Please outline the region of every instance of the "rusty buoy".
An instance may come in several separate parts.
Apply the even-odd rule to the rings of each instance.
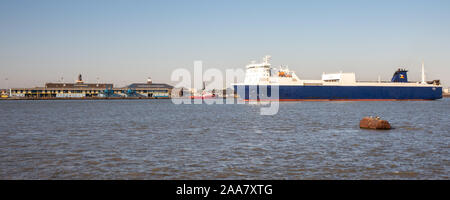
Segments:
[[[383,120],[379,117],[364,117],[360,122],[360,128],[371,129],[377,129],[386,130],[391,129],[391,127],[388,121],[384,120]]]

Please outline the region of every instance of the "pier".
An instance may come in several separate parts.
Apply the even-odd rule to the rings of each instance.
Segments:
[[[145,83],[132,83],[125,87],[116,88],[112,83],[84,83],[81,73],[75,83],[46,83],[44,87],[24,88],[13,88],[6,90],[2,90],[1,99],[21,100],[25,99],[30,100],[41,100],[56,99],[60,100],[77,99],[153,99],[166,99],[171,97],[171,92],[174,86],[162,83],[153,83],[149,77]]]

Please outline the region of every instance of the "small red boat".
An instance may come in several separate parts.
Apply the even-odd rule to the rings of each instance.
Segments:
[[[212,99],[216,98],[216,95],[214,94],[210,94],[208,95],[194,96],[189,97],[192,99]]]

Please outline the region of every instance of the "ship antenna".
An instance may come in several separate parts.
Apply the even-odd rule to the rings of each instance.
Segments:
[[[422,84],[425,84],[425,74],[424,63],[422,60]]]
[[[264,64],[268,64],[269,63],[269,59],[272,57],[269,55],[267,55],[263,58]]]

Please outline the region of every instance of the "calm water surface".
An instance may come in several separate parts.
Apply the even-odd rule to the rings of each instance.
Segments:
[[[449,179],[450,173],[450,98],[433,101],[369,102],[299,102],[281,103],[279,113],[273,116],[263,116],[259,114],[261,105],[176,105],[167,100],[24,101],[0,101],[0,179]],[[378,115],[389,121],[395,129],[386,131],[362,130],[358,127],[361,117]]]

